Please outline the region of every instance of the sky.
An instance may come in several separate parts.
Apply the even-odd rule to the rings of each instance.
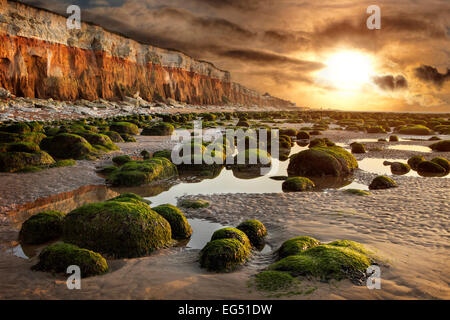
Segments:
[[[23,2],[63,13],[69,4],[80,5],[82,20],[94,22],[110,30],[119,32],[137,40],[161,47],[177,49],[195,58],[211,62],[219,68],[230,71],[232,80],[253,89],[295,102],[299,106],[315,108],[369,111],[450,112],[450,1],[443,0],[248,0],[27,0]],[[366,9],[372,5],[378,5],[381,13],[381,29],[370,30],[365,23],[370,16]]]

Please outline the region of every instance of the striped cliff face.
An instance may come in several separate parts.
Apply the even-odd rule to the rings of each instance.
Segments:
[[[227,102],[247,104],[272,105],[290,105],[287,101],[265,96],[231,82],[229,73],[219,69],[209,63],[196,60],[180,52],[163,49],[140,43],[105,30],[97,26],[83,23],[81,30],[67,30],[65,17],[18,3],[0,0],[2,5],[0,13],[0,86],[19,96],[65,100],[75,100],[80,99],[95,100],[99,98],[114,100],[139,93],[141,97],[149,101],[164,98],[170,98],[183,102],[194,104],[222,104]]]

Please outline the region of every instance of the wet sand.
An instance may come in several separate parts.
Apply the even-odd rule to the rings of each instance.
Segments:
[[[289,194],[237,194],[197,196],[211,201],[211,206],[205,209],[185,211],[188,218],[204,218],[226,225],[236,225],[244,219],[257,218],[265,224],[269,230],[268,243],[275,249],[284,241],[294,236],[309,235],[324,242],[340,239],[359,241],[377,253],[384,263],[382,267],[382,290],[370,290],[363,286],[357,286],[348,281],[326,283],[303,281],[301,286],[318,288],[312,293],[285,297],[291,299],[450,299],[450,291],[448,271],[450,263],[449,221],[450,205],[448,200],[449,178],[423,178],[395,176],[400,187],[387,190],[371,191],[372,195],[363,197],[346,194],[338,190]],[[16,209],[20,205],[59,193],[72,191],[87,185],[104,185],[104,180],[94,173],[95,167],[108,162],[112,154],[96,162],[78,162],[77,167],[61,168],[29,174],[2,174],[0,190],[2,249],[0,253],[0,299],[262,299],[268,296],[248,287],[247,280],[273,261],[271,253],[257,256],[239,271],[229,274],[213,274],[200,269],[197,262],[198,250],[187,250],[179,247],[162,250],[151,256],[137,259],[109,261],[112,271],[105,275],[82,280],[82,290],[68,290],[63,276],[31,271],[30,267],[37,262],[37,257],[27,260],[13,255],[10,249],[17,237],[21,215],[16,212],[4,213],[4,207]],[[138,153],[144,148],[150,151],[158,150],[170,145],[169,138],[153,137],[138,137],[138,143],[120,144],[123,154]],[[410,156],[421,153],[404,150],[386,149],[357,156],[358,160],[369,157],[407,160]],[[351,140],[361,138],[361,133],[332,130],[325,133],[332,141],[347,143]],[[367,143],[367,148],[398,144],[429,145],[429,141],[402,141],[395,143]],[[358,170],[355,174],[355,180],[366,183],[376,175]],[[438,156],[449,157],[449,153],[422,153],[427,158]],[[377,138],[389,136],[385,134],[366,134],[364,138]],[[86,200],[80,195],[74,202],[97,201],[94,196]],[[97,198],[114,196],[103,190]]]

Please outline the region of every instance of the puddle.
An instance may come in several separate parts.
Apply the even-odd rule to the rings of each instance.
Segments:
[[[152,206],[156,206],[167,203],[177,205],[177,198],[188,195],[204,195],[234,193],[282,193],[282,181],[271,179],[274,176],[287,176],[287,169],[289,161],[282,161],[272,158],[273,165],[278,166],[277,170],[269,175],[261,176],[259,169],[254,170],[243,170],[223,168],[219,170],[209,177],[198,177],[189,181],[184,180],[180,183],[167,188],[167,190],[155,195],[155,193],[149,194],[145,194],[141,191],[139,194],[152,202]],[[339,189],[343,187],[350,188],[360,188],[367,189],[367,187],[358,183],[354,183],[352,177],[338,178],[329,177],[327,178],[310,178],[315,182],[318,191],[324,191],[328,189]],[[290,156],[309,148],[296,144],[291,150]],[[191,178],[193,173],[191,171]]]
[[[191,237],[186,245],[186,249],[194,250],[196,249],[201,250],[211,239],[213,233],[218,230],[227,227],[231,227],[217,223],[202,219],[198,219],[194,218],[195,219],[187,219],[193,230],[193,232]]]
[[[386,166],[383,164],[385,161],[394,162],[401,162],[406,163],[406,160],[393,159],[375,158],[366,158],[358,161],[359,167],[361,170],[380,175],[394,175],[391,170],[391,166]],[[401,176],[418,177],[422,177],[416,171],[412,170],[406,174]],[[448,175],[443,178],[449,178],[450,176]]]
[[[410,151],[427,153],[431,153],[432,151],[429,147],[425,146],[417,145],[391,145],[393,146],[388,146],[387,149],[398,150]]]

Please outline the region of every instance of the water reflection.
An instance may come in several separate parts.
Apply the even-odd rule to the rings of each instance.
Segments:
[[[202,195],[234,193],[282,193],[282,181],[271,179],[274,176],[287,176],[287,168],[290,162],[272,158],[272,163],[277,170],[267,175],[261,176],[260,168],[239,168],[232,166],[225,168],[221,168],[213,174],[205,176],[199,176],[196,171],[196,177],[189,180],[182,179],[181,183],[172,186],[166,191],[156,194],[154,193],[146,195],[141,192],[135,192],[141,195],[152,201],[153,205],[158,205],[168,203],[175,205],[177,204],[177,198],[187,195]],[[311,178],[315,183],[318,191],[329,189],[348,188],[352,188],[367,189],[367,186],[352,182],[353,177],[341,177]],[[309,148],[296,144],[291,150],[290,155],[295,154]],[[188,177],[194,172],[182,171],[181,177]]]
[[[358,161],[359,167],[362,170],[372,173],[380,175],[393,175],[390,165],[384,165],[385,162],[402,162],[407,163],[404,161],[397,159],[373,158],[365,158]],[[420,175],[416,171],[412,170],[402,176],[416,177],[427,176],[432,176],[430,175],[423,175],[425,174]],[[445,178],[449,178],[448,174]]]

